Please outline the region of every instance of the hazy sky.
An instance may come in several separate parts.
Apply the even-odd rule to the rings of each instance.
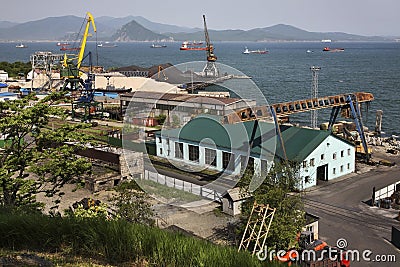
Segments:
[[[141,16],[155,22],[192,27],[202,27],[202,15],[206,14],[208,29],[247,29],[270,26],[281,23],[291,25],[309,31],[317,31],[321,32],[334,31],[365,35],[393,35],[400,36],[400,0],[162,0],[67,0],[63,1],[49,0],[1,0],[2,12],[0,20],[23,22],[40,19],[52,16],[73,15],[84,17],[87,10],[93,14],[94,18],[102,16],[122,17],[130,15]]]

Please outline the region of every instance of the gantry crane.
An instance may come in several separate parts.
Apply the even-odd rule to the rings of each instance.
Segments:
[[[251,108],[240,109],[233,113],[224,116],[223,123],[234,123],[252,120],[256,121],[261,120],[273,121],[275,123],[278,137],[284,151],[285,160],[287,160],[283,142],[279,129],[280,129],[278,122],[286,122],[289,115],[304,112],[329,108],[332,108],[328,126],[328,130],[332,130],[334,124],[340,111],[345,115],[353,119],[356,125],[356,129],[361,139],[360,145],[356,142],[356,148],[358,153],[364,156],[367,161],[369,160],[371,151],[367,144],[362,120],[360,107],[362,103],[367,104],[374,100],[373,94],[365,92],[354,92],[354,93],[320,97],[273,104],[270,106],[259,106]],[[255,127],[257,127],[257,123],[254,123]]]
[[[206,49],[207,61],[206,65],[203,70],[204,75],[207,77],[218,77],[219,75],[218,69],[215,63],[217,59],[217,58],[214,53],[214,49],[213,45],[210,41],[210,40],[207,28],[205,15],[203,15],[204,29],[205,38],[206,44]]]

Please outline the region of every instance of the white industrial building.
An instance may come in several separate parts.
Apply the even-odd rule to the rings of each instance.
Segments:
[[[5,81],[9,79],[8,73],[6,71],[2,70],[0,70],[0,81]]]
[[[299,189],[304,189],[316,185],[319,180],[331,180],[353,172],[355,168],[355,148],[353,144],[327,131],[283,125],[280,128],[285,149],[283,149],[275,133],[275,128],[273,123],[249,121],[233,124],[220,124],[217,118],[209,117],[198,117],[188,122],[184,127],[177,129],[164,130],[156,134],[156,155],[165,158],[188,165],[199,166],[217,171],[223,171],[228,174],[239,175],[247,167],[253,168],[255,174],[260,174],[275,161],[284,159],[284,150],[288,161],[298,163]],[[252,145],[248,144],[252,138]],[[257,130],[253,131],[255,125]]]

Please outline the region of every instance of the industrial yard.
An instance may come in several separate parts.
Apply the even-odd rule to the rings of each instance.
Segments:
[[[294,96],[268,104],[265,95],[249,76],[219,62],[203,14],[204,49],[193,49],[205,52],[205,61],[179,64],[157,64],[147,68],[134,66],[105,69],[101,66],[85,65],[87,38],[96,33],[94,18],[88,11],[85,18],[81,42],[75,54],[61,54],[37,51],[31,55],[32,71],[26,76],[10,78],[6,72],[0,71],[4,83],[0,97],[2,111],[0,144],[3,166],[7,166],[4,176],[0,200],[11,207],[27,202],[31,204],[42,203],[40,219],[61,218],[73,217],[82,201],[87,201],[85,209],[94,219],[103,204],[105,208],[105,225],[121,230],[120,223],[141,234],[147,231],[154,237],[143,251],[132,253],[128,249],[122,259],[135,266],[148,266],[152,264],[179,266],[186,256],[166,262],[157,253],[171,254],[160,248],[154,253],[152,243],[161,244],[160,236],[166,239],[193,237],[196,242],[211,241],[210,254],[221,255],[216,249],[222,249],[226,255],[233,255],[250,266],[261,264],[260,253],[270,245],[284,250],[286,256],[270,259],[278,265],[294,262],[303,266],[351,266],[375,266],[373,261],[323,258],[324,252],[339,248],[338,255],[350,250],[371,250],[374,255],[385,255],[395,259],[384,266],[394,266],[400,247],[400,186],[399,182],[400,146],[399,135],[386,133],[383,126],[385,115],[382,109],[370,110],[377,99],[374,91],[351,91],[328,94],[321,91],[319,77],[322,67],[309,66],[311,94],[304,98]],[[148,224],[121,216],[121,206],[126,202],[136,208],[135,212],[149,207]],[[320,262],[289,257],[294,249],[322,253]],[[96,254],[102,262],[119,262],[108,259],[109,251]],[[135,186],[128,195],[121,193],[123,186],[131,183]],[[212,261],[207,257],[193,260],[194,265]],[[373,127],[367,127],[368,112],[373,114]],[[63,249],[64,244],[51,241],[54,250]],[[0,253],[0,265],[12,259]],[[79,245],[73,244],[69,248],[79,255]],[[116,202],[116,196],[130,200]],[[137,194],[141,196],[132,201],[129,197]],[[347,246],[338,246],[343,238]],[[170,242],[164,249],[175,248]]]

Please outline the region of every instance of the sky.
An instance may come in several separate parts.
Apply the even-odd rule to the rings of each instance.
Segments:
[[[95,19],[100,16],[123,17],[131,15],[136,16],[142,16],[151,21],[155,22],[182,26],[202,28],[202,14],[206,15],[208,28],[220,30],[225,29],[241,29],[245,30],[272,26],[278,24],[287,24],[312,32],[341,32],[371,36],[375,35],[384,36],[400,36],[400,0],[185,0],[82,0],[68,0],[64,1],[46,0],[29,1],[25,0],[1,0],[2,12],[0,21],[25,22],[56,16],[73,15],[84,17],[87,11],[91,12]]]

